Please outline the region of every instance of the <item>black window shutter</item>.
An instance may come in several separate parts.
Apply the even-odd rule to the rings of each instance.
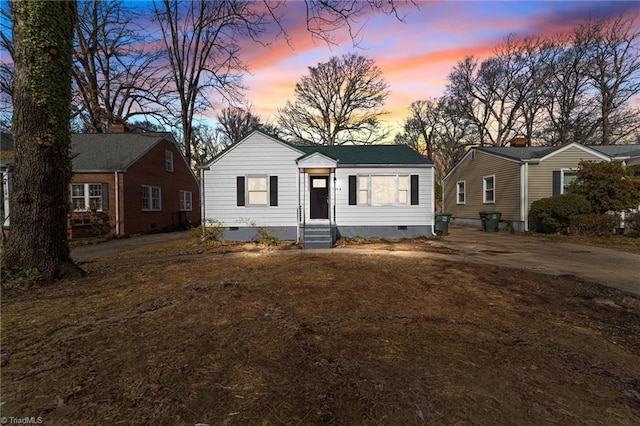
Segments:
[[[278,177],[276,176],[270,176],[270,181],[269,185],[270,189],[270,206],[278,206]]]
[[[418,205],[419,203],[419,175],[411,175],[411,205]]]
[[[560,195],[561,193],[561,171],[553,171],[553,190],[552,194],[553,196]]]
[[[243,176],[237,176],[237,206],[245,206],[245,177]]]
[[[108,211],[109,209],[109,195],[108,184],[106,183],[102,183],[102,210],[104,211]]]
[[[353,175],[349,175],[348,179],[349,191],[349,205],[357,205],[357,176]]]

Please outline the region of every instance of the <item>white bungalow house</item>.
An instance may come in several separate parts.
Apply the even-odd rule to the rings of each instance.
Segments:
[[[224,238],[228,240],[253,240],[259,228],[266,230],[280,239],[298,240],[307,248],[331,247],[337,237],[376,236],[386,238],[432,236],[434,218],[433,163],[407,146],[401,145],[326,146],[294,146],[257,130],[215,157],[202,172],[203,221],[207,224],[213,222],[224,228]]]

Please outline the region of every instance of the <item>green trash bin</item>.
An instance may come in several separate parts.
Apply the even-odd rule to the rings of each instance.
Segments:
[[[487,213],[489,212],[484,211],[480,211],[479,214],[481,221],[481,231],[486,232],[486,221]]]
[[[481,230],[485,232],[497,232],[499,228],[499,224],[501,217],[501,212],[489,211],[480,212],[480,216],[482,224]]]
[[[435,213],[435,234],[440,235],[448,235],[448,226],[450,219],[452,215],[447,213]]]

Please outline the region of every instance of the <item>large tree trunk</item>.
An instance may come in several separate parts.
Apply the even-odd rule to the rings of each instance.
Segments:
[[[68,188],[71,179],[70,140],[69,126],[71,98],[72,43],[76,9],[76,1],[14,0],[11,5],[14,20],[15,65],[13,98],[14,110],[12,130],[16,152],[13,180],[14,188],[10,201],[11,223],[5,259],[6,267],[27,270],[37,269],[45,280],[81,275],[82,271],[72,262],[67,240]]]

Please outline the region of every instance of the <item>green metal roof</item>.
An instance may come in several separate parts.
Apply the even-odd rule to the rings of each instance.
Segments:
[[[319,153],[333,159],[338,161],[340,165],[433,165],[432,161],[421,155],[407,145],[341,145],[337,146],[303,145],[296,145],[265,132],[260,129],[255,129],[247,136],[241,140],[229,146],[210,161],[209,166],[231,149],[255,133],[260,133],[273,139],[293,149],[306,153],[297,159],[301,159],[315,153]]]
[[[338,160],[340,165],[432,165],[432,161],[421,155],[407,145],[342,145],[338,146],[299,146],[295,147],[307,153],[302,158],[314,153],[319,153],[328,157]]]

